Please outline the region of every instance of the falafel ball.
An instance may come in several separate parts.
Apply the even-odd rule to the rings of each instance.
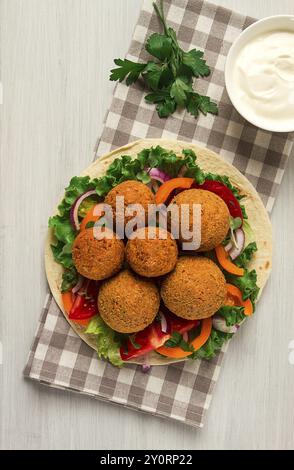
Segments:
[[[156,277],[164,275],[173,270],[176,264],[178,256],[178,249],[175,240],[169,232],[162,228],[149,226],[151,227],[142,228],[133,233],[131,238],[128,242],[126,248],[126,259],[133,270],[139,275],[147,277]]]
[[[104,202],[112,207],[113,212],[114,222],[117,222],[118,215],[116,211],[116,196],[124,197],[124,211],[129,206],[135,204],[140,204],[144,210],[145,214],[144,220],[142,221],[142,225],[145,225],[145,221],[147,221],[148,209],[148,204],[155,204],[155,197],[149,187],[142,183],[137,181],[132,180],[128,180],[119,184],[110,191],[105,198]],[[134,214],[130,215],[124,215],[124,225],[131,220],[134,216]]]
[[[98,298],[98,307],[100,315],[107,325],[111,327],[112,329],[121,333],[134,333],[142,330],[151,324],[159,310],[160,300],[159,292],[156,286],[151,280],[143,279],[127,270],[125,270],[103,283],[99,291]]]
[[[99,236],[99,240],[95,235],[95,231],[92,228],[81,231],[73,243],[72,254],[74,264],[78,272],[83,276],[92,280],[103,280],[115,274],[121,269],[124,259],[124,243],[113,232],[106,228],[103,230],[103,237]]]
[[[211,260],[205,257],[184,257],[180,257],[174,271],[167,275],[161,286],[161,296],[167,308],[178,316],[190,320],[207,318],[213,315],[224,303],[226,298],[226,281],[224,275],[215,263]]]
[[[181,221],[181,205],[185,204],[189,205],[189,230],[193,230],[193,205],[197,204],[201,205],[201,243],[200,248],[195,251],[202,252],[212,250],[224,240],[230,228],[230,214],[227,206],[221,198],[215,194],[206,190],[196,189],[191,189],[189,190],[185,190],[174,197],[171,203],[179,205],[180,219]],[[180,233],[180,241],[190,242],[181,237],[181,230]]]

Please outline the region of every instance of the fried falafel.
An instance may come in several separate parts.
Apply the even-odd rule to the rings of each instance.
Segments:
[[[143,226],[147,222],[148,214],[148,204],[155,204],[155,197],[149,187],[142,183],[134,180],[129,180],[119,184],[112,189],[107,195],[104,202],[112,207],[114,223],[122,222],[121,217],[122,219],[123,215],[117,213],[116,200],[117,197],[124,197],[124,211],[126,211],[127,207],[136,204],[140,204],[144,210],[144,216],[142,222]],[[124,219],[123,221],[125,226],[134,216],[134,214],[129,215],[124,213]]]
[[[172,312],[178,316],[187,320],[202,319],[212,316],[224,304],[226,297],[226,281],[224,275],[215,263],[208,258],[200,256],[192,257],[183,256],[179,258],[177,265],[173,272],[167,275],[162,284],[161,289],[161,296],[166,307]]]
[[[220,197],[213,193],[205,190],[197,189],[190,189],[182,192],[175,196],[170,204],[177,204],[179,207],[180,218],[179,219],[181,222],[181,205],[185,204],[189,206],[189,230],[193,230],[193,205],[201,205],[201,242],[200,247],[195,251],[202,252],[212,250],[224,240],[230,228],[230,214],[227,206],[223,200]],[[179,237],[181,242],[190,242],[181,236],[181,231],[180,229]],[[169,219],[169,224],[171,223]]]
[[[152,323],[159,309],[160,301],[160,297],[159,292],[155,284],[150,280],[144,279],[132,273],[128,270],[125,270],[103,283],[100,289],[98,297],[98,310],[104,322],[114,330],[123,333],[134,333],[142,330]]]
[[[105,228],[103,232],[104,236],[99,238],[95,237],[95,231],[92,228],[81,231],[73,243],[72,254],[74,264],[78,272],[83,276],[92,280],[103,280],[115,274],[121,269],[124,259],[124,243],[112,232],[109,229]]]
[[[150,227],[146,228],[142,228],[134,232],[126,247],[126,257],[127,261],[133,270],[139,275],[147,277],[156,277],[164,275],[173,270],[176,264],[178,256],[178,250],[177,245],[171,234],[163,228],[155,227]]]

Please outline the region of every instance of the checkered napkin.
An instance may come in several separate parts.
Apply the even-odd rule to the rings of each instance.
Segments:
[[[226,160],[236,166],[257,188],[269,212],[272,208],[282,179],[287,159],[292,150],[293,141],[290,135],[274,134],[260,130],[249,124],[233,109],[224,87],[224,69],[226,57],[232,43],[244,29],[255,20],[199,0],[165,0],[168,21],[177,32],[180,41],[185,49],[202,48],[213,73],[208,79],[199,80],[198,89],[200,93],[206,94],[219,103],[219,116],[201,116],[197,121],[183,110],[166,119],[159,119],[155,107],[144,102],[144,91],[139,83],[128,88],[123,84],[117,84],[102,136],[97,145],[97,157],[139,138],[158,137],[195,141],[216,151]],[[159,416],[177,420],[193,426],[203,427],[203,415],[209,406],[224,353],[224,349],[211,361],[190,361],[168,366],[153,367],[148,374],[144,374],[139,366],[131,365],[119,369],[97,359],[96,353],[87,346],[70,328],[51,295],[49,294],[39,325],[24,374],[30,378],[55,388],[70,390]],[[152,32],[160,31],[159,23],[153,11],[151,0],[145,0],[128,54],[128,59],[144,61],[149,58],[143,47],[146,39]]]

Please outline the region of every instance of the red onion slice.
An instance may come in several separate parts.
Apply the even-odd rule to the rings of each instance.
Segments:
[[[152,168],[148,170],[148,172],[151,178],[160,182],[163,183],[171,179],[171,178],[169,175],[157,168]]]
[[[148,373],[150,371],[151,367],[151,365],[146,363],[147,364],[143,364],[142,367],[142,372],[144,373]]]
[[[231,252],[229,251],[232,250],[233,246],[233,242],[231,240],[225,247],[225,251],[227,252]]]
[[[183,336],[183,340],[187,342],[189,341],[188,332],[184,332],[182,336]]]
[[[167,321],[165,315],[161,312],[159,312],[159,314],[161,322],[161,329],[163,333],[167,333],[168,329],[168,326]]]
[[[73,227],[76,231],[79,231],[80,227],[80,225],[78,217],[78,211],[81,204],[84,200],[90,196],[94,195],[98,195],[97,194],[95,190],[91,190],[84,193],[76,199],[71,208],[70,215],[70,220]]]
[[[243,229],[240,228],[235,231],[236,247],[234,245],[233,247],[229,252],[229,254],[232,260],[234,260],[240,255],[243,250],[245,243],[245,234],[243,230]]]
[[[214,315],[212,322],[213,326],[213,328],[224,333],[231,333],[235,334],[238,331],[239,325],[235,325],[230,327],[229,328],[226,324],[225,318],[219,315]]]
[[[85,278],[83,276],[79,275],[77,283],[72,289],[72,293],[75,294],[82,288],[84,281]]]

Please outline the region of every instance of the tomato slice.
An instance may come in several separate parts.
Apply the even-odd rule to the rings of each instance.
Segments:
[[[155,321],[149,326],[140,332],[135,335],[133,341],[128,340],[127,343],[120,348],[120,354],[123,361],[127,361],[131,359],[139,357],[146,354],[151,351],[161,346],[169,339],[170,335],[162,332],[160,325],[160,323]]]
[[[198,325],[198,320],[185,320],[177,317],[165,309],[163,309],[169,328],[169,333],[162,332],[161,323],[156,320],[149,326],[142,331],[135,334],[132,341],[128,340],[126,344],[121,347],[120,352],[122,360],[127,361],[144,355],[152,351],[161,347],[171,336],[172,332],[178,331],[181,335],[189,331]]]
[[[62,293],[62,297],[63,305],[64,309],[68,316],[71,310],[77,296],[70,291],[66,291],[68,292]],[[86,327],[87,327],[90,321],[90,317],[89,319],[79,320],[75,320],[73,321],[81,326]]]
[[[166,309],[166,307],[163,307],[162,310],[166,318],[169,325],[169,329],[171,333],[176,332],[178,332],[183,335],[185,333],[198,326],[199,322],[198,320],[186,320],[176,316]]]
[[[73,304],[69,312],[69,319],[75,321],[85,320],[89,319],[98,314],[97,300],[99,284],[94,281],[87,281],[85,285],[80,290],[75,297]]]
[[[243,222],[243,215],[241,207],[237,199],[229,188],[224,184],[217,181],[211,180],[207,180],[201,185],[193,184],[193,188],[194,187],[212,192],[220,197],[225,202],[228,207],[230,213],[233,218],[240,218]]]

